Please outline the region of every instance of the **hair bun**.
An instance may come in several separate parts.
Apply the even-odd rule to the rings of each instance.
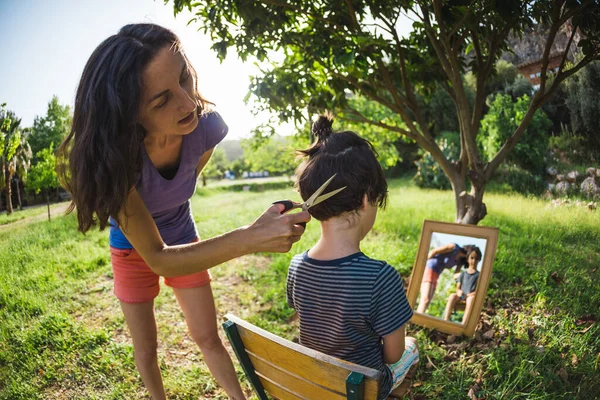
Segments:
[[[311,130],[318,140],[321,141],[327,138],[333,131],[332,127],[333,121],[333,115],[330,113],[325,113],[319,116],[317,120],[313,122]]]

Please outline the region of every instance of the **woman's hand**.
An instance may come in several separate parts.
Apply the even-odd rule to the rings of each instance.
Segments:
[[[246,228],[246,234],[252,250],[249,252],[285,252],[289,251],[293,243],[298,242],[304,232],[305,228],[299,225],[300,222],[307,222],[311,219],[310,214],[306,211],[302,211],[297,213],[281,214],[285,208],[283,204],[275,204],[270,207],[254,222]]]

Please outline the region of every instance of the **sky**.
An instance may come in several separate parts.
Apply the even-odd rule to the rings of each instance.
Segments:
[[[1,45],[0,78],[0,103],[6,102],[8,110],[13,110],[22,120],[21,126],[32,126],[35,116],[46,115],[47,105],[53,95],[57,95],[61,104],[73,105],[77,85],[86,62],[93,51],[104,39],[116,33],[125,24],[139,22],[150,22],[159,24],[173,30],[179,37],[187,54],[199,75],[198,87],[205,97],[216,104],[216,108],[230,127],[228,139],[248,137],[251,129],[267,119],[268,115],[256,117],[251,114],[251,106],[243,103],[249,84],[249,77],[258,71],[252,62],[242,63],[235,54],[229,55],[221,65],[214,51],[210,50],[211,42],[203,33],[197,31],[198,25],[186,26],[192,15],[188,12],[173,16],[172,1],[165,6],[163,0],[50,0],[0,0],[0,41]],[[284,132],[291,127],[283,127]]]
[[[243,64],[232,50],[224,62],[220,63],[214,51],[210,50],[211,40],[198,30],[199,24],[186,25],[193,15],[186,11],[174,18],[172,1],[165,5],[162,0],[0,0],[0,90],[0,103],[7,102],[7,108],[15,112],[22,120],[21,127],[33,126],[34,117],[46,115],[47,105],[53,95],[57,95],[61,104],[73,105],[77,85],[86,62],[93,51],[102,41],[128,23],[147,22],[157,23],[172,30],[179,36],[185,51],[199,75],[198,87],[204,97],[216,104],[216,108],[230,127],[228,139],[237,139],[250,136],[251,129],[268,120],[269,114],[254,116],[251,112],[252,106],[243,103],[250,81],[249,76],[258,74],[258,70],[251,60]],[[401,35],[410,30],[410,22],[406,20],[398,26]],[[293,133],[292,125],[280,126],[280,135]]]

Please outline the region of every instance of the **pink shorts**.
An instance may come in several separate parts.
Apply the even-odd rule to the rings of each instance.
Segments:
[[[151,301],[158,296],[160,290],[159,281],[159,276],[152,271],[135,249],[119,249],[111,247],[110,249],[112,266],[114,279],[114,294],[121,301],[127,303],[139,303]],[[203,271],[189,275],[176,277],[164,277],[165,285],[175,288],[191,288],[204,286],[210,283],[211,277],[209,271]],[[199,241],[197,238],[194,242]]]
[[[434,292],[437,286],[437,283],[439,279],[439,274],[436,273],[433,269],[429,268],[425,268],[424,274],[423,277],[422,282],[431,282],[433,288]]]

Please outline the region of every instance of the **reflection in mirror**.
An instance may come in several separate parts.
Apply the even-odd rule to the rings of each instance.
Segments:
[[[477,326],[489,283],[498,240],[498,228],[424,220],[417,255],[408,286],[407,296],[409,304],[416,310],[410,322],[426,327],[435,329],[449,334],[473,336]]]
[[[458,323],[464,324],[470,312],[476,292],[483,258],[486,247],[486,240],[480,238],[456,235],[438,232],[433,232],[430,239],[423,277],[421,282],[416,312]]]

